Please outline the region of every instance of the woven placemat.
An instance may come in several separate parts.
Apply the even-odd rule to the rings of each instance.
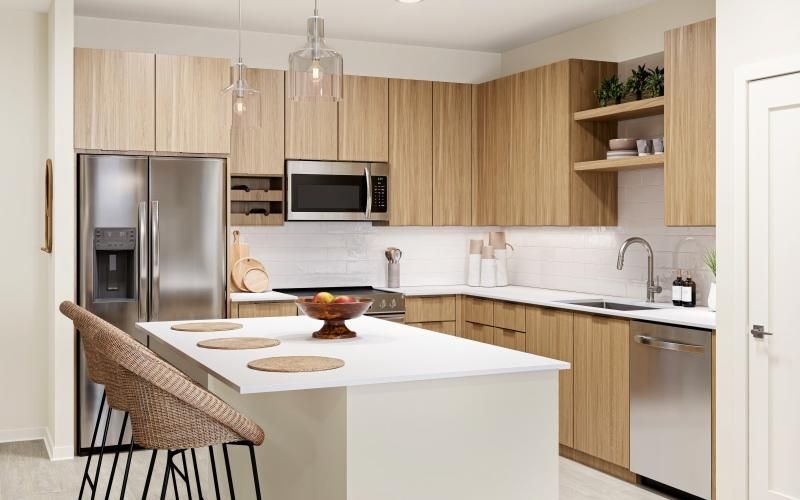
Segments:
[[[313,356],[284,356],[280,357],[271,357],[259,359],[249,362],[247,366],[252,369],[261,371],[293,373],[294,372],[306,372],[325,371],[340,368],[346,364],[343,360],[336,358]]]
[[[219,338],[203,340],[197,343],[198,347],[210,349],[231,350],[240,350],[257,349],[274,347],[280,344],[280,341],[275,339],[252,337],[234,337],[230,338]]]
[[[227,331],[240,329],[244,326],[238,323],[226,322],[199,322],[195,323],[185,323],[173,325],[171,329],[176,331],[187,332],[214,332]]]

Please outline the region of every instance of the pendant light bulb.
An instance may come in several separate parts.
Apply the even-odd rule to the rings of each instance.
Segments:
[[[307,19],[307,41],[303,48],[290,54],[289,59],[289,86],[288,93],[291,100],[296,101],[304,101],[321,102],[330,101],[335,102],[342,99],[343,85],[343,58],[339,53],[326,45],[324,34],[324,19],[318,15],[317,4],[315,0],[314,15]]]

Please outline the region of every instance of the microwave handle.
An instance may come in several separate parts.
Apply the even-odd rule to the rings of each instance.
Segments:
[[[371,170],[369,165],[366,165],[364,168],[366,183],[367,198],[366,202],[365,219],[370,220],[371,216],[373,200],[372,191]]]

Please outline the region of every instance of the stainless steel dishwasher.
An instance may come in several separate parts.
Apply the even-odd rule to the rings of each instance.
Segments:
[[[705,499],[711,499],[711,331],[632,321],[630,336],[630,469],[636,474]]]

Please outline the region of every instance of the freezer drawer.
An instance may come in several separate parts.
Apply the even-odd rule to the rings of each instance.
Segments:
[[[630,353],[630,468],[634,473],[706,499],[711,499],[711,331],[675,327],[641,322],[631,322]]]

